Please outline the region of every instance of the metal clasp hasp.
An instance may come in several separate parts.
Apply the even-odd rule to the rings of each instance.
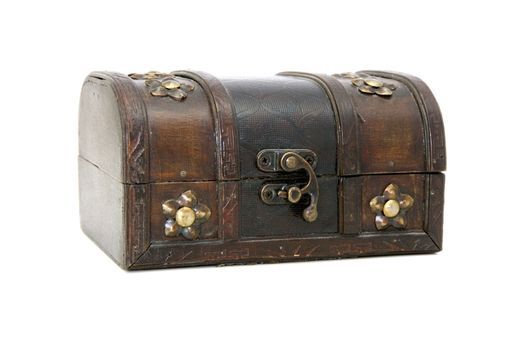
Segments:
[[[306,193],[310,198],[310,203],[303,211],[303,219],[308,222],[312,222],[316,220],[318,216],[317,206],[319,194],[319,188],[316,176],[314,170],[317,164],[317,155],[313,151],[306,149],[266,149],[259,152],[257,156],[257,164],[260,170],[266,172],[293,172],[305,170],[308,176],[308,180],[304,186],[297,184],[270,183],[266,184],[261,188],[260,197],[263,202],[269,205],[297,204]]]

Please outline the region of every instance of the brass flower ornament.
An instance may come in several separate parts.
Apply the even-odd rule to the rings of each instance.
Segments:
[[[384,190],[383,195],[374,197],[370,202],[370,209],[376,214],[375,223],[377,230],[382,230],[392,226],[398,228],[405,228],[407,224],[405,217],[405,213],[413,206],[414,200],[409,194],[401,194],[398,186],[394,184],[389,184]]]
[[[163,73],[155,71],[151,71],[144,74],[134,73],[127,75],[134,80],[144,80],[149,92],[153,96],[157,96],[161,97],[168,96],[177,101],[183,101],[187,97],[189,93],[193,91],[196,87],[189,80],[176,76],[174,72],[168,73]]]
[[[170,199],[162,203],[162,210],[167,219],[165,223],[165,235],[169,237],[176,237],[180,235],[189,240],[194,240],[198,238],[200,234],[200,225],[207,221],[211,215],[211,211],[206,205],[199,203],[194,192],[190,190],[183,192],[177,199]]]
[[[352,85],[356,87],[358,91],[364,94],[374,95],[378,95],[383,97],[387,97],[391,96],[396,88],[395,84],[390,84],[376,77],[363,73],[358,73],[344,72],[346,73],[334,74],[334,76],[340,78],[351,79]]]

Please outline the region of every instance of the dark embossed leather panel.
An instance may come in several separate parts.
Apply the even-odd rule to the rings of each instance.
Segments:
[[[336,130],[335,119],[330,102],[322,88],[312,81],[300,78],[284,77],[274,77],[267,79],[248,80],[244,79],[223,79],[223,84],[233,99],[236,111],[236,120],[239,136],[241,177],[246,178],[276,175],[261,172],[256,165],[256,155],[260,150],[270,148],[303,148],[310,149],[317,153],[319,159],[316,174],[336,174]]]
[[[302,212],[309,202],[309,196],[305,196],[305,200],[296,204],[274,205],[268,205],[262,202],[259,197],[260,188],[269,180],[245,180],[241,182],[241,193],[240,200],[241,206],[240,237],[290,236],[335,233],[338,228],[338,198],[337,193],[338,177],[331,176],[318,177],[320,194],[318,204],[319,215],[317,220],[311,223],[304,221],[302,217]],[[287,180],[291,183],[300,183],[299,181]]]

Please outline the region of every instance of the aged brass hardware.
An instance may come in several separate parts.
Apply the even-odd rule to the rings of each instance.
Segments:
[[[257,164],[260,170],[267,172],[294,172],[302,170],[307,171],[308,179],[305,185],[295,184],[268,183],[261,188],[260,195],[261,200],[268,205],[285,204],[290,203],[294,204],[299,203],[305,194],[308,194],[310,198],[310,203],[303,211],[303,219],[308,222],[312,222],[316,220],[318,216],[317,204],[319,195],[319,188],[315,172],[314,170],[317,164],[317,155],[313,151],[305,149],[267,149],[259,152],[257,156]]]
[[[396,88],[395,84],[389,84],[377,78],[364,73],[358,73],[344,72],[346,73],[334,74],[335,77],[347,79],[351,79],[352,85],[356,87],[358,91],[364,94],[373,95],[378,95],[383,97],[387,97],[391,96]]]
[[[162,210],[167,219],[165,223],[165,235],[169,237],[176,237],[180,235],[189,240],[194,240],[198,238],[200,233],[199,226],[209,219],[211,212],[207,206],[198,202],[197,198],[194,192],[190,190],[183,192],[177,199],[169,199],[162,203]]]
[[[383,195],[374,197],[369,203],[371,210],[376,214],[375,221],[377,230],[382,230],[388,228],[389,226],[393,226],[397,228],[405,228],[407,224],[405,217],[405,213],[412,207],[414,200],[409,194],[401,194],[398,186],[394,184],[389,184],[384,190]]]
[[[133,73],[128,75],[131,79],[138,80],[144,80],[145,85],[148,89],[149,93],[153,96],[163,97],[168,96],[177,101],[183,101],[187,97],[189,93],[193,91],[196,87],[190,81],[177,76],[172,73],[163,73],[155,71],[151,71],[145,74]]]

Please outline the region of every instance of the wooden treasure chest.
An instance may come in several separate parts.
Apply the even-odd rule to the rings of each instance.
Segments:
[[[134,269],[294,261],[410,253],[431,253],[441,250],[444,195],[444,174],[446,159],[444,130],[440,110],[429,88],[419,79],[406,74],[378,71],[367,71],[329,75],[286,71],[268,79],[218,79],[207,73],[192,71],[175,71],[170,73],[152,72],[126,75],[106,72],[94,72],[88,76],[82,88],[79,121],[79,169],[81,225],[84,232],[124,269]]]

